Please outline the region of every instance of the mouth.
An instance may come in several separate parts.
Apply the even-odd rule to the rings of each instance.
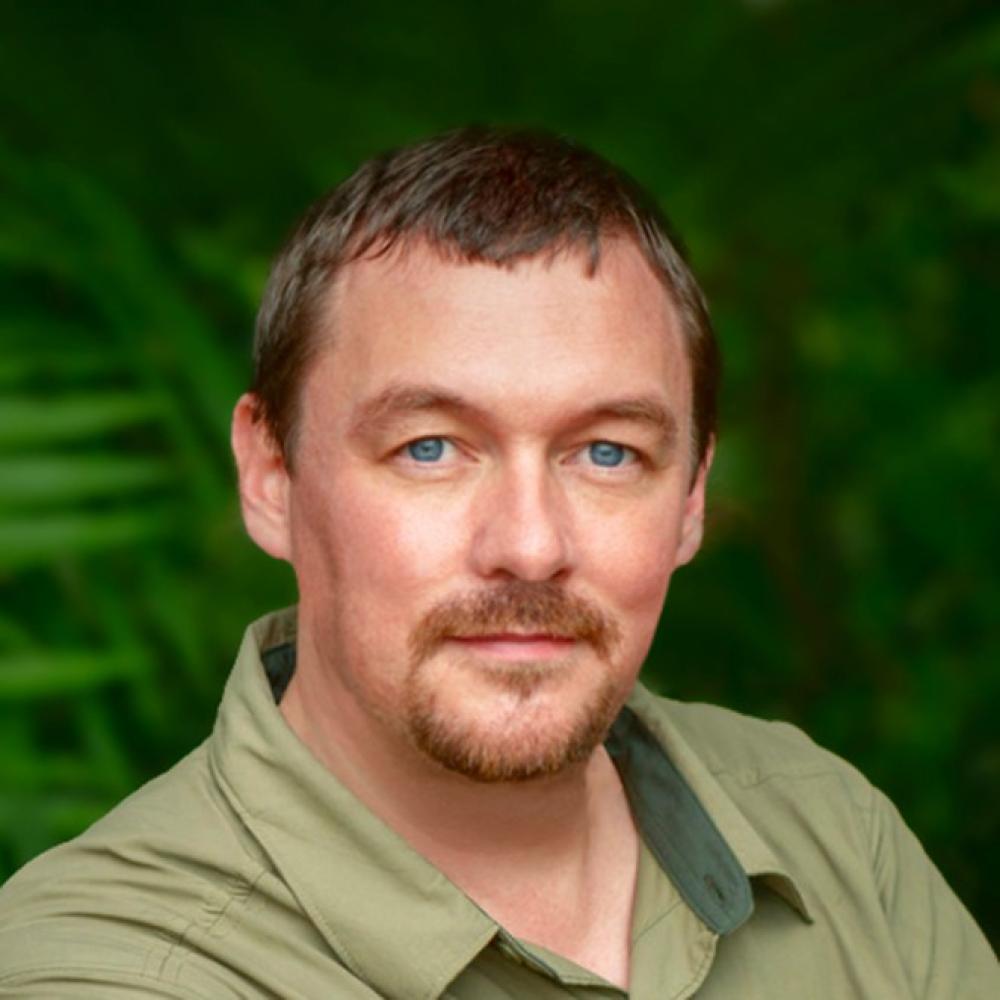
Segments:
[[[449,641],[470,652],[489,657],[507,660],[529,660],[534,661],[564,657],[578,643],[575,637],[543,632],[536,633],[500,632],[496,633],[450,637]]]

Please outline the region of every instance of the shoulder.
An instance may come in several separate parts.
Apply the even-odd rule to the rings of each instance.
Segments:
[[[953,997],[955,983],[963,983],[963,996],[996,996],[997,966],[991,947],[887,797],[847,761],[820,747],[795,726],[754,718],[711,705],[680,703],[639,690],[630,704],[658,738],[742,859],[751,861],[748,872],[761,875],[773,889],[775,872],[790,879],[811,916],[814,942],[826,940],[837,955],[835,969],[843,959],[866,975],[876,972],[905,979],[914,996]]]
[[[745,788],[779,779],[807,781],[816,777],[835,776],[860,805],[868,803],[872,788],[861,773],[847,761],[817,744],[802,730],[787,722],[761,719],[711,704],[679,702],[642,691],[633,704],[647,722],[660,723],[680,737],[713,775]]]
[[[739,841],[744,819],[767,846],[770,854],[814,900],[852,900],[854,912],[887,912],[901,884],[940,884],[940,877],[890,800],[848,761],[821,747],[795,726],[759,719],[712,705],[676,702],[641,691],[631,704],[650,727],[714,818],[731,817],[734,805],[741,820],[722,831]]]
[[[660,696],[641,686],[636,690],[630,703],[644,720],[658,720],[675,729],[693,747],[711,770],[738,773],[745,780],[759,779],[772,771],[808,771],[820,768],[848,766],[844,760],[819,746],[799,728],[787,722],[765,719],[702,702],[686,702]]]
[[[784,722],[766,721],[713,705],[672,701],[643,691],[630,704],[660,740],[697,795],[712,812],[733,806],[793,869],[815,868],[823,856],[837,856],[841,863],[872,871],[883,824],[899,821],[888,800],[850,762],[819,746],[797,727]]]
[[[206,749],[203,745],[166,773],[146,784],[78,837],[43,854],[15,874],[0,891],[0,984],[27,982],[35,975],[74,974],[83,982],[100,980],[113,970],[116,976],[156,984],[165,996],[169,993],[170,963],[193,930],[219,921],[257,883],[266,866],[211,778]],[[198,996],[194,984],[187,984],[187,995]]]
[[[115,879],[127,875],[128,884],[141,883],[157,874],[168,874],[173,882],[197,884],[220,870],[254,870],[262,860],[209,771],[207,744],[203,744],[166,772],[143,785],[76,838],[39,856],[13,876],[0,895],[0,914],[7,916],[7,895],[54,877],[91,881],[97,876]]]

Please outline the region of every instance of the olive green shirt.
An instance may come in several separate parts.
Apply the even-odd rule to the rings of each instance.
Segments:
[[[339,784],[288,728],[275,704],[294,665],[294,614],[285,611],[248,628],[211,737],[169,772],[149,783],[77,839],[41,856],[12,878],[0,893],[0,998],[62,998],[384,998],[490,1000],[622,997],[622,991],[565,958],[513,937]],[[846,764],[786,725],[762,722],[714,707],[669,702],[638,686],[606,743],[623,781],[643,841],[633,913],[629,996],[640,998],[874,998],[1000,998],[1000,972],[989,945],[887,800]]]

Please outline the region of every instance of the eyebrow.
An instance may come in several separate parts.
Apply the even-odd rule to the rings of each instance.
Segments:
[[[351,418],[350,427],[352,434],[360,434],[385,427],[394,421],[413,413],[433,411],[443,411],[483,419],[486,413],[456,394],[436,387],[416,384],[403,383],[392,385],[357,406]]]
[[[481,423],[489,422],[489,412],[452,392],[432,385],[401,383],[390,386],[358,405],[350,421],[351,434],[362,434],[386,427],[394,421],[415,413],[440,411],[475,420]],[[619,420],[647,426],[656,431],[669,447],[675,443],[678,432],[677,419],[668,407],[653,396],[630,396],[599,401],[577,414],[570,422],[574,426],[581,427],[603,420]]]
[[[665,440],[665,444],[674,445],[678,432],[677,419],[670,409],[654,397],[638,396],[611,400],[600,402],[581,415],[580,423],[592,423],[602,419],[621,420],[648,426],[660,434]]]

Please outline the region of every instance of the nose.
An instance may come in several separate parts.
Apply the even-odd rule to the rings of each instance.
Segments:
[[[471,553],[474,571],[483,578],[511,577],[527,581],[550,581],[567,575],[572,564],[570,512],[565,494],[548,469],[540,462],[526,460],[513,467],[497,467],[477,499],[476,526]]]

